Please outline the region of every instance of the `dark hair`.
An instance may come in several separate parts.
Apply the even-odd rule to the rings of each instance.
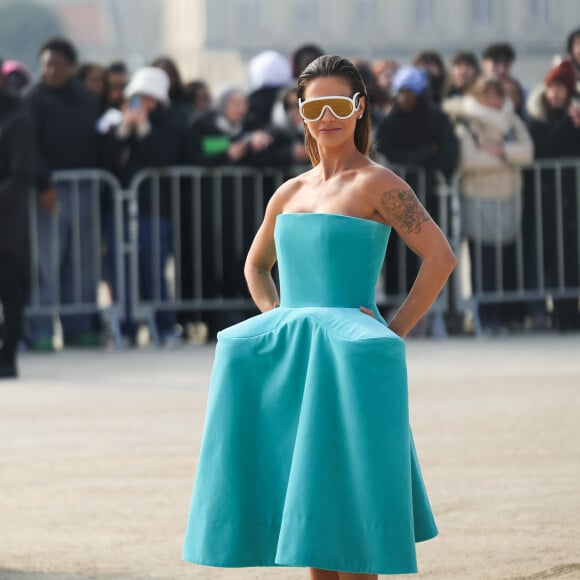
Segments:
[[[358,92],[365,97],[365,106],[362,118],[357,121],[354,137],[355,144],[358,150],[365,155],[369,154],[371,142],[371,120],[370,115],[371,109],[366,87],[360,74],[356,67],[348,59],[338,56],[324,55],[317,58],[309,64],[299,77],[297,83],[297,97],[303,100],[306,87],[313,79],[328,77],[338,77],[349,84],[353,94]],[[317,165],[320,160],[317,144],[308,129],[309,125],[305,124],[305,147],[312,164]]]
[[[441,73],[445,78],[446,74],[446,70],[444,62],[441,54],[435,51],[425,50],[416,54],[412,61],[413,66],[424,67],[432,65],[436,66],[440,69]]]
[[[107,70],[108,73],[117,74],[128,74],[128,69],[126,64],[122,61],[115,61],[111,63],[108,65]]]
[[[312,61],[321,56],[325,53],[318,45],[310,43],[299,46],[292,55],[291,62],[292,73],[294,78],[298,78],[303,71]]]
[[[482,56],[483,59],[490,60],[494,62],[507,62],[512,63],[516,58],[516,53],[512,45],[508,43],[495,43],[490,45],[483,51]]]
[[[285,113],[288,113],[290,110],[290,103],[291,97],[297,95],[297,88],[295,84],[292,84],[283,89],[279,97],[282,103]]]
[[[196,79],[185,84],[184,89],[184,94],[190,104],[195,105],[199,93],[205,90],[209,94],[210,92],[209,87],[206,81],[200,79]]]
[[[185,100],[186,96],[180,72],[175,61],[171,58],[166,56],[159,56],[150,65],[154,67],[160,68],[166,72],[170,80],[169,96],[171,101]]]
[[[479,61],[474,52],[461,51],[456,53],[451,61],[453,65],[465,64],[472,67],[478,72],[480,72],[480,68]]]
[[[55,52],[60,54],[72,65],[76,65],[78,62],[78,54],[73,44],[66,39],[57,37],[47,40],[41,47],[38,53],[40,57],[44,52],[49,51]]]
[[[572,55],[572,50],[575,39],[578,37],[580,38],[580,28],[577,28],[570,33],[567,40],[567,50],[570,55]]]
[[[94,63],[85,63],[80,65],[77,73],[78,78],[82,81],[84,81],[91,71],[96,70],[100,70],[104,72],[104,68],[100,64]]]
[[[439,52],[429,50],[425,50],[416,54],[412,62],[413,66],[423,69],[427,74],[429,84],[428,93],[429,99],[440,104],[443,98],[444,88],[447,82],[447,72],[443,58]],[[440,72],[440,74],[434,74],[430,67],[435,66]]]

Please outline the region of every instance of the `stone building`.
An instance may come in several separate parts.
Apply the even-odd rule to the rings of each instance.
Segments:
[[[164,28],[164,45],[167,51],[177,57],[187,76],[199,76],[207,79],[213,84],[228,80],[245,81],[244,63],[259,51],[272,48],[288,54],[301,43],[316,42],[329,52],[372,59],[388,56],[405,63],[420,49],[436,49],[449,59],[456,50],[469,49],[479,53],[490,42],[507,40],[513,44],[518,55],[515,72],[526,84],[533,84],[543,77],[554,55],[563,53],[567,34],[580,24],[580,0],[294,0],[290,2],[278,0],[163,0],[162,5]]]

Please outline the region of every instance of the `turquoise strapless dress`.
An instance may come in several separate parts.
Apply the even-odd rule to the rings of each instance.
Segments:
[[[219,332],[200,455],[195,479],[182,559],[195,563],[219,567],[282,566],[310,567],[357,573],[411,573],[416,571],[415,543],[435,537],[437,530],[427,498],[409,427],[407,382],[404,341],[388,329],[377,310],[374,299],[375,285],[385,254],[390,228],[378,222],[335,214],[289,213],[277,217],[275,233],[280,279],[281,306]],[[359,311],[359,305],[373,309],[377,320]]]

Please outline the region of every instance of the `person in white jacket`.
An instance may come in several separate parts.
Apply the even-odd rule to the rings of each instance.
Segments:
[[[470,252],[472,290],[475,298],[484,298],[481,294],[513,289],[515,285],[515,242],[521,229],[522,211],[522,180],[520,167],[533,161],[533,143],[525,125],[515,112],[513,104],[506,94],[501,81],[490,77],[480,77],[467,96],[451,98],[444,102],[443,107],[454,122],[461,149],[460,180],[462,233],[468,240]],[[479,313],[481,325],[493,331],[501,330],[505,322],[505,309],[500,303],[480,304]]]

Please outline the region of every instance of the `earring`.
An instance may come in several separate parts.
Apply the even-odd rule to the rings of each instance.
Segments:
[[[361,115],[363,114],[359,115],[358,119],[362,119],[363,115]]]

